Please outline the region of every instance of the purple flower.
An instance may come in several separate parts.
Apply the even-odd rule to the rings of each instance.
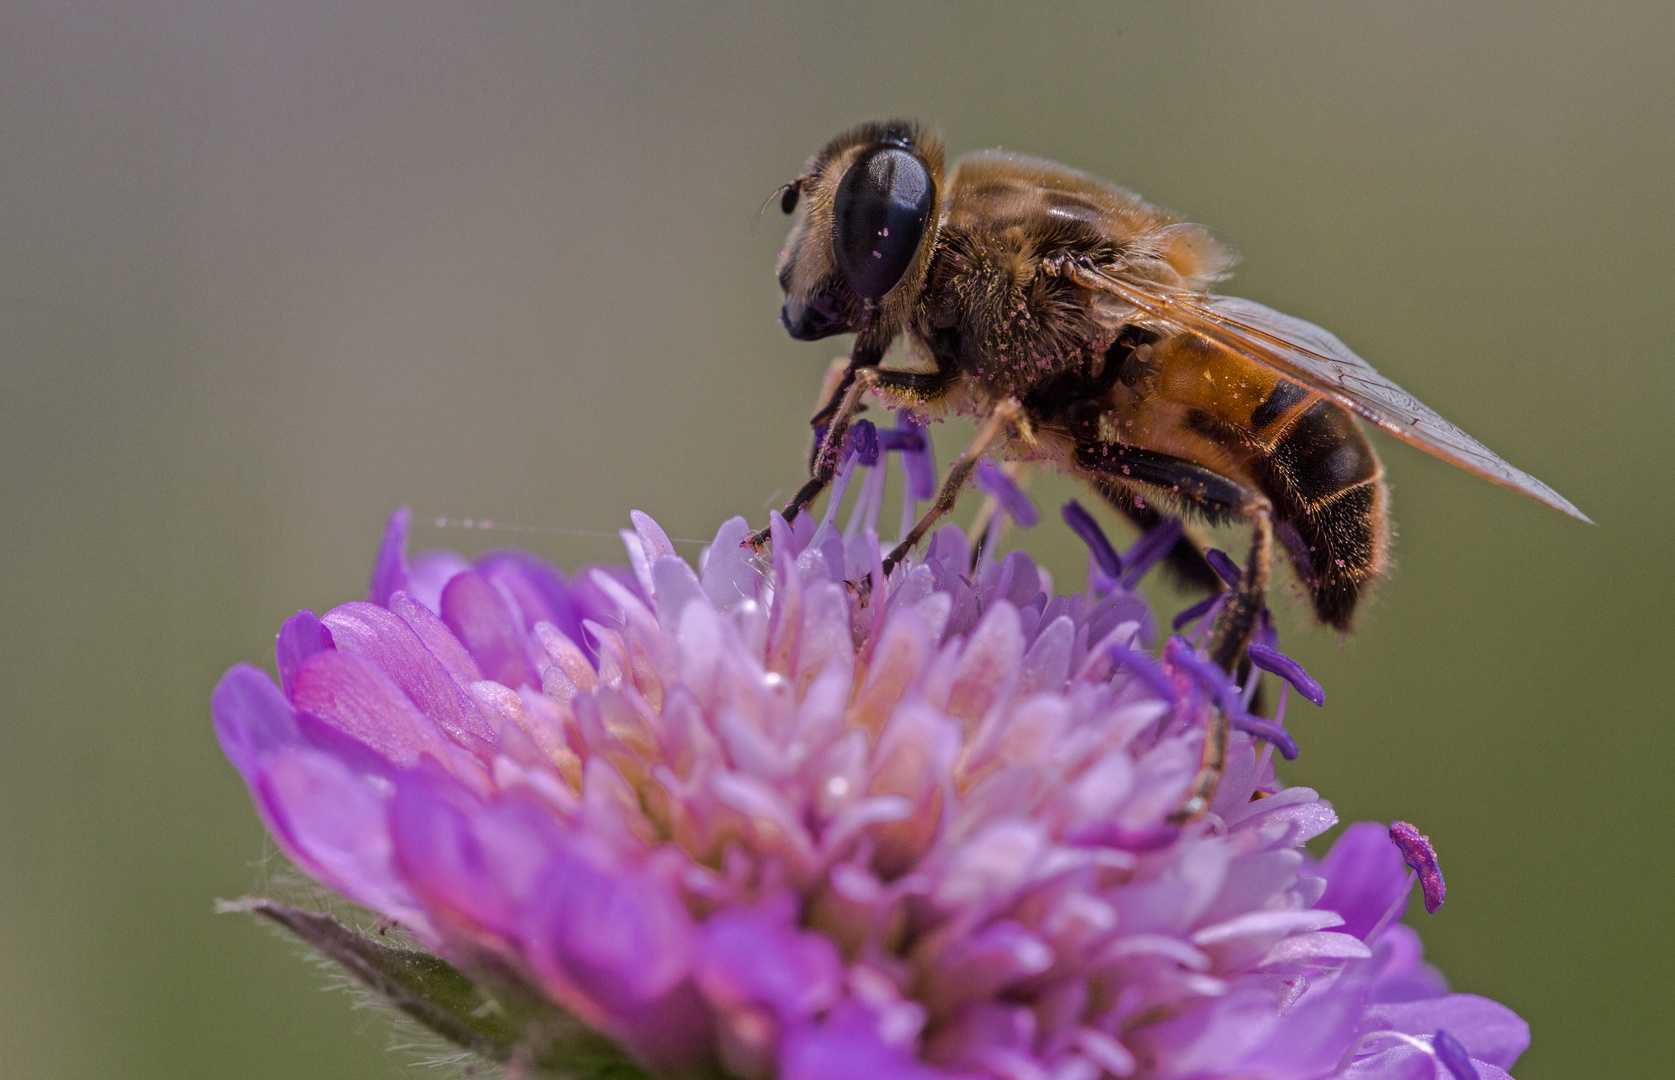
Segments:
[[[405,555],[407,515],[392,516],[367,599],[287,621],[278,638],[279,683],[248,664],[229,670],[213,696],[216,735],[281,849],[315,880],[401,924],[424,948],[490,989],[525,986],[659,1075],[838,1080],[1185,1078],[1449,1078],[1468,1062],[1484,1080],[1504,1075],[1528,1041],[1526,1026],[1503,1005],[1449,992],[1400,918],[1413,881],[1383,825],[1352,825],[1318,864],[1300,846],[1337,822],[1329,803],[1275,778],[1271,744],[1237,730],[1211,812],[1185,828],[1168,825],[1195,773],[1211,702],[1249,704],[1249,692],[1206,667],[1188,639],[1150,654],[1151,615],[1138,595],[1101,574],[1104,590],[1057,596],[1050,576],[1019,551],[973,567],[966,537],[947,527],[863,603],[848,582],[879,574],[879,543],[869,527],[842,534],[832,522],[774,520],[771,566],[743,550],[744,519],[729,520],[692,568],[650,518],[635,514],[627,568],[595,567],[570,577],[525,553]],[[556,1039],[552,1026],[478,1044],[426,999],[427,990],[364,975],[408,1012],[474,1049]],[[1284,734],[1277,716],[1257,730]]]

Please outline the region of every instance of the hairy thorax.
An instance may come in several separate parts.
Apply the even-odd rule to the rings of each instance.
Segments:
[[[1041,271],[1042,253],[1026,229],[988,231],[980,238],[954,233],[948,236],[931,269],[932,280],[912,329],[921,346],[946,369],[956,370],[978,398],[1022,397],[1033,387],[1062,373],[1100,364],[1114,334],[1092,318],[1081,287]]]

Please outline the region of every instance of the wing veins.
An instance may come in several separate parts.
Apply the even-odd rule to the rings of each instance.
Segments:
[[[1592,521],[1545,483],[1515,467],[1379,373],[1339,342],[1343,356],[1329,356],[1294,338],[1264,328],[1214,307],[1215,302],[1255,309],[1337,340],[1319,327],[1238,298],[1211,297],[1169,288],[1112,270],[1083,264],[1067,267],[1067,274],[1085,287],[1115,295],[1150,320],[1180,332],[1189,333],[1312,388],[1406,442],[1481,477],[1524,494],[1583,521]]]

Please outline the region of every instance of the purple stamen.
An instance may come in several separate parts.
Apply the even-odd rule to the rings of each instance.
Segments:
[[[912,491],[910,477],[903,487],[901,513],[897,533],[897,537],[907,537],[915,522],[917,503]]]
[[[1178,520],[1167,518],[1143,534],[1121,559],[1126,569],[1122,582],[1125,588],[1132,589],[1150,568],[1167,554],[1182,534],[1182,525]]]
[[[894,428],[879,430],[878,436],[881,449],[886,452],[922,452],[926,444],[925,437],[921,431],[910,429]]]
[[[1395,897],[1372,929],[1360,939],[1369,946],[1376,942],[1386,929],[1405,912],[1409,894],[1416,877],[1411,871],[1405,877],[1400,893]]]
[[[1458,1040],[1445,1029],[1439,1028],[1433,1036],[1432,1047],[1439,1062],[1444,1065],[1455,1080],[1480,1080],[1480,1076],[1469,1054]]]
[[[1123,569],[1121,559],[1091,514],[1074,499],[1064,505],[1062,512],[1064,521],[1088,546],[1100,569],[1108,578],[1117,579],[1121,577]]]
[[[1179,701],[1179,691],[1167,674],[1148,654],[1135,649],[1117,646],[1110,649],[1109,656],[1113,662],[1127,671],[1166,700],[1173,704]]]
[[[1246,674],[1241,693],[1241,707],[1245,712],[1249,713],[1251,705],[1260,684],[1262,672],[1253,665]]]
[[[1204,553],[1207,561],[1228,586],[1237,588],[1241,579],[1241,571],[1237,564],[1227,553],[1216,548],[1206,548]]]
[[[1253,665],[1282,678],[1295,687],[1302,696],[1317,706],[1324,705],[1324,689],[1297,662],[1273,648],[1253,641],[1248,647],[1247,653]]]
[[[1389,831],[1390,837],[1402,854],[1405,861],[1420,877],[1426,911],[1434,914],[1443,904],[1447,891],[1436,854],[1427,836],[1422,836],[1412,824],[1398,821],[1391,824]]]
[[[864,529],[875,533],[886,480],[887,467],[870,469],[865,475],[843,534],[845,544],[850,543]]]
[[[1222,669],[1207,658],[1199,655],[1185,638],[1175,636],[1165,646],[1164,655],[1167,660],[1183,669],[1216,698],[1234,728],[1273,743],[1287,760],[1295,760],[1300,750],[1293,737],[1277,723],[1249,715],[1243,709],[1239,688]]]
[[[1203,616],[1223,600],[1223,594],[1217,593],[1204,598],[1178,613],[1172,620],[1172,629],[1179,631],[1187,624]]]
[[[1283,730],[1284,726],[1284,717],[1288,696],[1291,689],[1289,683],[1282,683],[1274,713],[1271,723],[1276,727]],[[1256,772],[1260,777],[1267,767],[1274,749],[1274,743],[1270,740],[1263,747],[1258,757]]]
[[[844,499],[851,479],[855,471],[856,461],[854,451],[846,439],[840,453],[840,462],[828,492],[826,509],[821,521],[822,526],[833,522]]]
[[[1038,514],[1032,502],[1019,486],[1000,468],[986,458],[978,463],[975,480],[979,488],[994,497],[1020,527],[1029,528],[1037,524]]]
[[[1296,760],[1300,751],[1294,738],[1281,725],[1245,712],[1230,714],[1230,722],[1233,727],[1254,737],[1272,743],[1286,760]]]
[[[982,544],[981,556],[984,563],[991,563],[997,560],[1006,515],[996,514],[991,519],[986,530]]]
[[[1203,686],[1205,690],[1218,699],[1223,709],[1231,716],[1240,712],[1238,705],[1238,688],[1221,668],[1205,657],[1199,655],[1191,643],[1181,636],[1174,636],[1165,644],[1164,659],[1183,669]]]
[[[926,431],[926,424],[917,419],[911,412],[904,410],[896,414],[897,420],[895,431],[906,437],[910,435],[918,438],[919,449],[904,449],[901,463],[907,482],[905,486],[907,496],[915,500],[925,500],[934,497],[937,489],[937,471],[933,447]]]
[[[876,426],[870,421],[862,419],[856,422],[847,434],[846,444],[854,450],[861,466],[870,468],[877,465],[879,459],[880,447]]]

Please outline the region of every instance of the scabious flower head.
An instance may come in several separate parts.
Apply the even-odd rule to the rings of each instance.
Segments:
[[[289,620],[278,635],[278,683],[248,664],[231,669],[213,695],[216,733],[285,854],[318,882],[402,925],[423,947],[473,977],[497,975],[533,989],[659,1075],[838,1080],[1356,1077],[1365,1080],[1503,1076],[1528,1041],[1523,1021],[1493,1001],[1449,992],[1400,918],[1413,881],[1382,825],[1352,825],[1319,863],[1300,849],[1337,820],[1315,791],[1278,782],[1271,756],[1281,723],[1243,714],[1251,698],[1179,638],[1151,653],[1152,617],[1129,577],[1173,537],[1149,537],[1123,559],[1099,536],[1085,592],[1057,596],[1049,575],[1019,551],[976,563],[961,532],[947,527],[886,582],[874,532],[883,470],[870,471],[848,531],[814,517],[774,522],[771,561],[743,549],[744,519],[727,521],[692,568],[644,514],[624,536],[630,564],[565,574],[526,553],[406,555],[407,513],[392,517],[366,599]],[[1209,813],[1185,827],[1169,824],[1195,773],[1212,701],[1237,712],[1228,768]],[[929,454],[923,436],[908,425],[871,439],[872,453]],[[1085,536],[1098,529],[1080,510],[1068,515]]]

